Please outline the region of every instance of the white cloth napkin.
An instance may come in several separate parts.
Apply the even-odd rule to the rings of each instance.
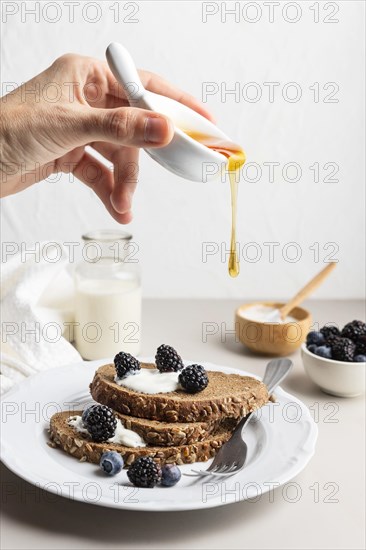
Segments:
[[[66,269],[68,262],[68,252],[62,245],[46,242],[39,246],[39,254],[20,253],[1,265],[1,343],[0,390],[3,394],[28,376],[34,373],[66,364],[73,363],[81,360],[81,356],[65,337],[70,331],[65,323],[73,321],[73,287],[72,280]]]

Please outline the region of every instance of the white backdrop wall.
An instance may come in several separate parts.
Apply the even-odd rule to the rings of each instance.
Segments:
[[[223,130],[245,148],[250,168],[242,176],[238,209],[238,239],[243,258],[240,276],[234,280],[227,275],[226,259],[215,254],[202,261],[203,242],[217,243],[215,249],[229,242],[230,214],[229,186],[224,184],[199,184],[185,181],[166,171],[142,153],[139,183],[134,203],[134,220],[128,227],[139,246],[145,297],[268,297],[279,298],[288,296],[317,271],[331,255],[340,262],[330,281],[317,291],[316,297],[357,298],[364,293],[364,91],[364,16],[365,4],[358,1],[280,3],[252,2],[203,3],[199,2],[120,2],[120,14],[116,17],[116,2],[87,2],[74,3],[74,22],[69,22],[70,2],[4,2],[2,6],[2,76],[3,94],[9,82],[24,82],[48,66],[57,56],[71,52],[102,58],[109,41],[120,41],[130,50],[138,66],[161,74],[177,85],[201,98],[207,82],[213,91],[206,101]],[[75,241],[87,230],[117,226],[94,194],[79,182],[64,176],[57,182],[45,181],[22,193],[2,200],[2,241],[31,242],[40,240]],[[241,10],[224,18],[224,6]],[[225,87],[239,90],[239,97],[225,93]],[[38,4],[39,20],[28,12]],[[271,178],[269,163],[278,163]],[[270,246],[273,242],[274,258],[270,258]],[[216,12],[204,18],[204,10]],[[297,262],[288,261],[301,253]]]

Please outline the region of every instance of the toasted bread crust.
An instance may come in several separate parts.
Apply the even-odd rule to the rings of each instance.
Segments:
[[[99,367],[90,386],[91,395],[97,402],[106,405],[123,414],[170,423],[181,422],[185,423],[207,421],[211,422],[225,417],[240,418],[264,405],[269,398],[266,386],[261,382],[253,378],[236,374],[227,374],[217,371],[208,371],[209,384],[203,391],[193,395],[182,391],[177,391],[159,394],[147,394],[139,393],[119,385],[114,382],[115,371],[113,363]],[[142,364],[142,368],[154,368],[153,364]]]
[[[230,437],[232,428],[227,430],[223,423],[215,434],[211,434],[209,438],[203,441],[187,445],[163,447],[155,446],[151,446],[134,448],[108,443],[99,443],[93,442],[90,438],[79,433],[71,426],[67,423],[70,416],[77,415],[81,415],[83,411],[76,411],[72,413],[69,411],[64,411],[53,415],[50,421],[50,434],[51,446],[59,447],[69,454],[81,461],[86,461],[98,464],[103,453],[108,450],[112,450],[122,454],[126,468],[136,459],[143,456],[149,456],[161,465],[169,463],[183,464],[209,460]]]
[[[130,416],[115,411],[116,416],[120,419],[125,427],[134,431],[140,435],[148,445],[157,446],[180,446],[194,443],[206,440],[210,435],[218,430],[223,421],[225,425],[234,427],[237,423],[237,419],[221,419],[203,422],[177,423],[162,422]]]

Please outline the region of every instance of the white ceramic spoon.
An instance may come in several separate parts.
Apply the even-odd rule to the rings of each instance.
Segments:
[[[215,137],[220,140],[231,141],[219,128],[205,118],[186,106],[176,101],[161,95],[145,90],[142,84],[133,61],[128,51],[120,43],[111,43],[107,48],[106,57],[111,70],[119,83],[123,86],[131,106],[158,112],[169,117],[175,126],[174,137],[168,145],[162,148],[144,149],[153,159],[170,171],[186,179],[197,181],[211,181],[218,178],[227,165],[227,157],[210,149],[186,135],[183,131],[195,132]]]

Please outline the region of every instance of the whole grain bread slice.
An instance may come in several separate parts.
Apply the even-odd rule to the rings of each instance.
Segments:
[[[187,423],[177,422],[173,423],[169,422],[163,422],[126,415],[115,411],[116,416],[120,419],[125,428],[133,430],[141,436],[148,445],[163,446],[180,446],[198,442],[207,439],[210,435],[218,430],[223,421],[228,428],[235,427],[238,420],[233,418],[227,419],[220,419],[209,421],[193,422]]]
[[[208,386],[201,392],[194,394],[188,394],[182,390],[158,394],[145,394],[134,391],[114,383],[115,369],[113,364],[107,364],[97,369],[90,387],[91,395],[96,401],[124,414],[164,422],[189,422],[212,421],[227,417],[240,418],[264,405],[269,399],[267,388],[263,383],[251,377],[214,371],[207,371],[209,381]],[[155,368],[154,364],[141,364],[142,368]]]
[[[50,421],[50,445],[54,447],[59,447],[66,452],[81,461],[86,461],[99,464],[102,453],[108,450],[115,451],[122,454],[126,468],[136,459],[143,456],[149,456],[161,465],[169,463],[175,463],[179,465],[187,463],[206,461],[215,455],[217,451],[230,437],[232,430],[232,425],[230,429],[223,422],[215,433],[210,435],[208,439],[199,442],[186,445],[176,446],[150,446],[133,448],[110,443],[99,443],[93,442],[89,436],[81,434],[68,424],[69,416],[81,415],[83,411],[76,411],[72,413],[69,411],[63,411],[53,415]]]

